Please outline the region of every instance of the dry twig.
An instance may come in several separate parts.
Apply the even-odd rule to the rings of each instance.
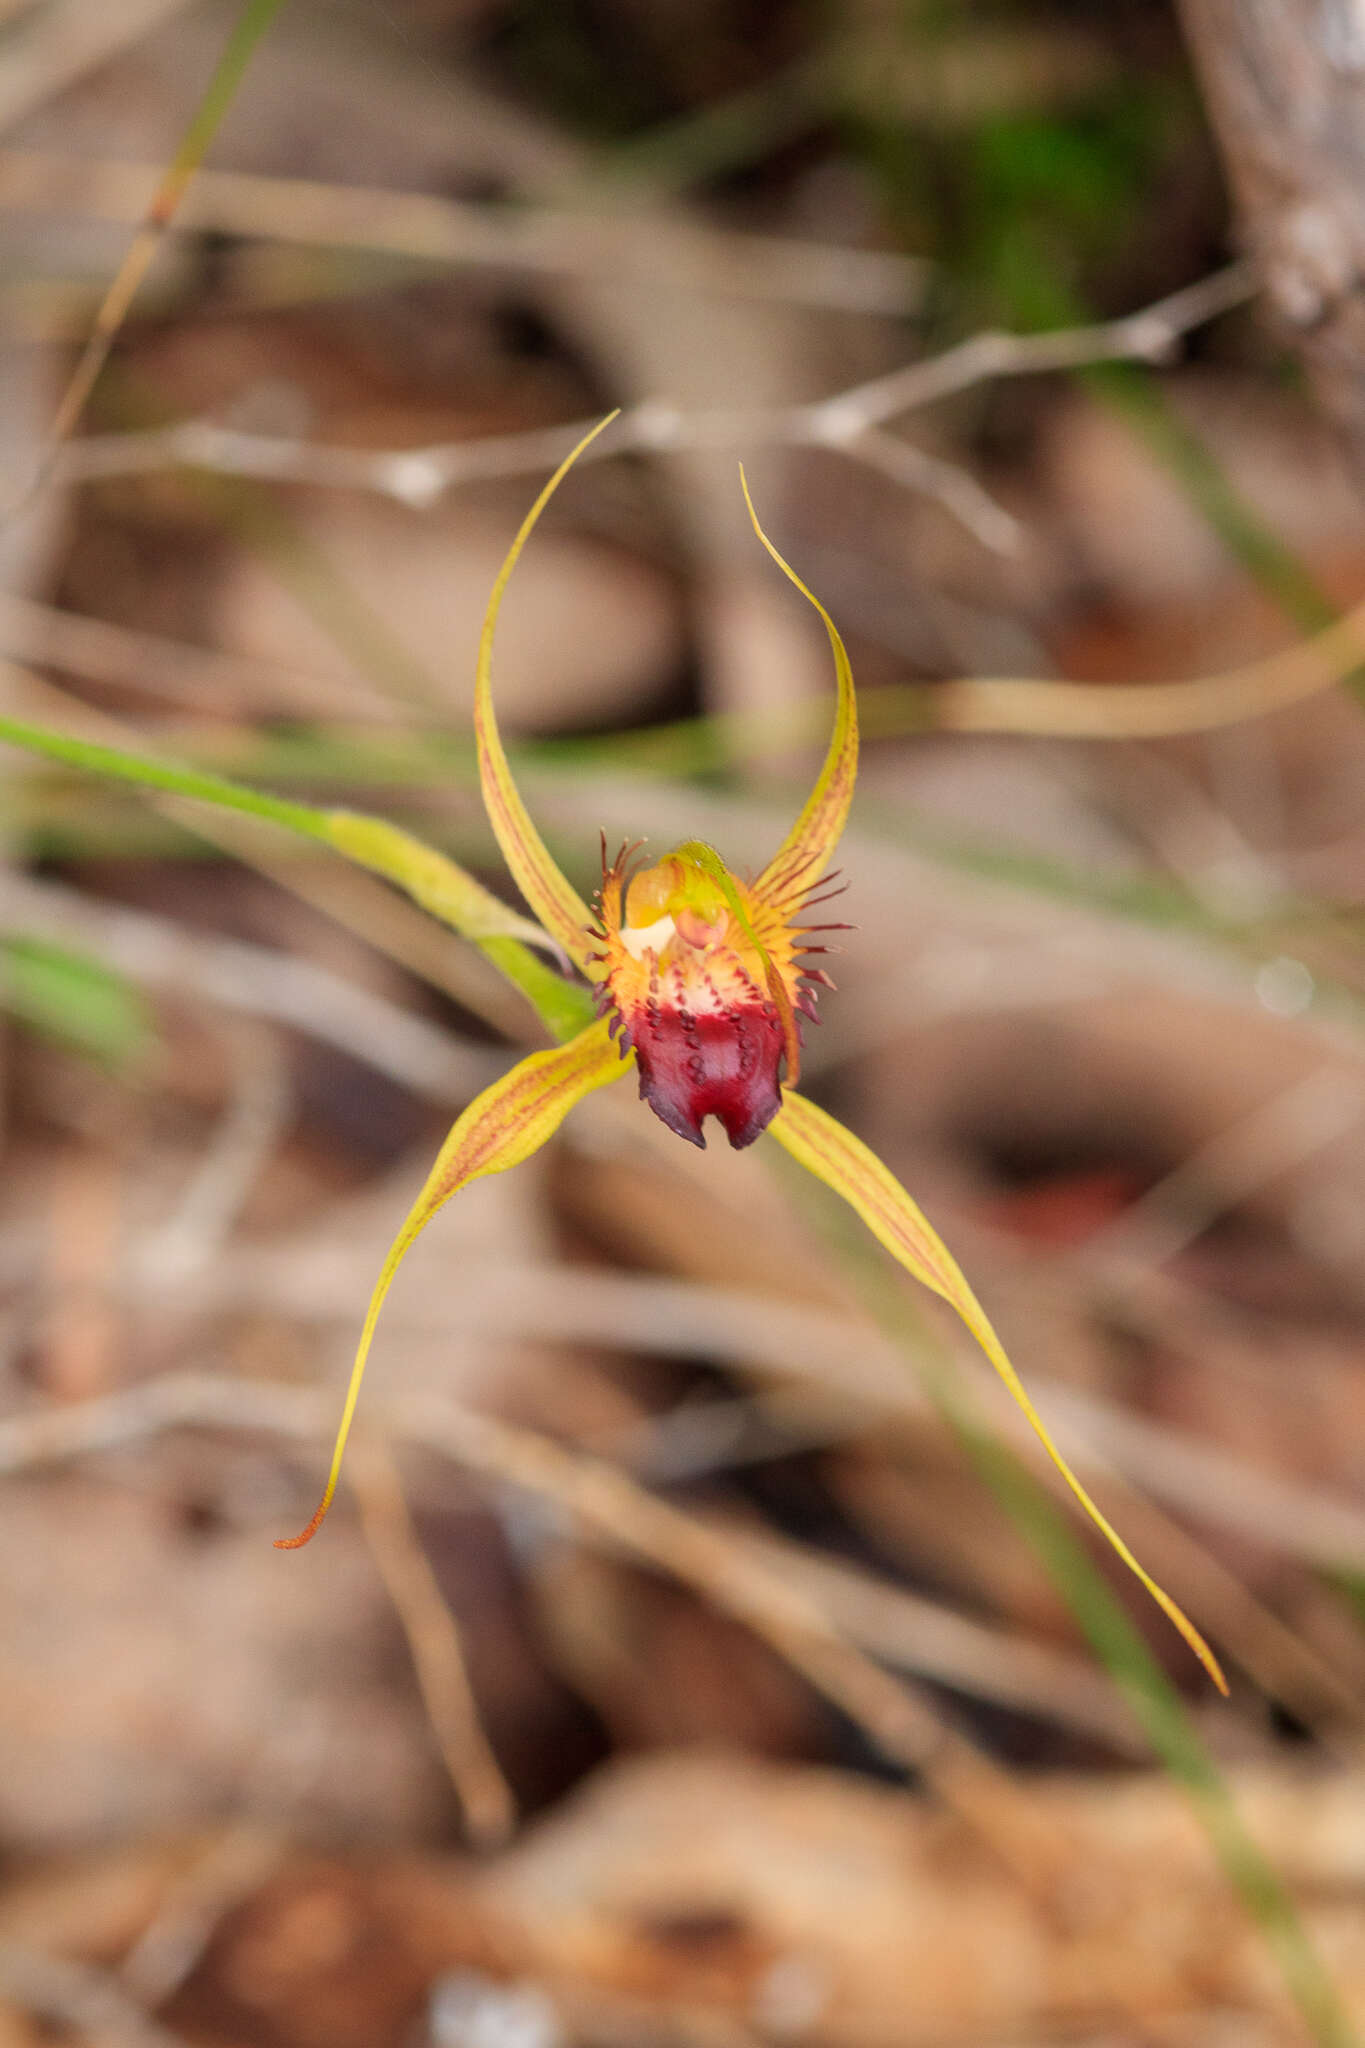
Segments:
[[[1064,1725],[1127,1756],[1146,1759],[1151,1753],[1128,1709],[1103,1674],[1077,1656],[1030,1639],[1017,1632],[979,1622],[847,1562],[782,1537],[730,1527],[728,1533],[839,1618],[841,1629],[865,1651],[892,1666],[990,1701]]]
[[[0,73],[0,129],[8,128],[88,72],[114,58],[124,48],[184,9],[187,0],[123,0],[114,8],[102,0],[49,0],[17,28],[7,29],[4,66]]]
[[[763,445],[830,449],[937,500],[989,549],[1008,553],[1020,543],[1019,524],[968,472],[888,432],[886,422],[989,379],[1071,369],[1112,360],[1167,361],[1183,334],[1252,297],[1258,287],[1252,265],[1240,261],[1137,312],[1110,322],[1034,335],[980,333],[944,352],[811,404],[685,412],[661,399],[637,405],[584,457],[587,462],[630,451],[655,455]],[[1130,739],[1206,730],[1287,708],[1338,683],[1365,662],[1364,602],[1320,634],[1237,669],[1183,681],[1100,686],[1027,677],[975,677],[953,680],[913,707],[916,723],[962,732],[1007,732],[1068,738]],[[558,462],[582,436],[585,422],[476,440],[376,451],[251,433],[207,419],[191,419],[165,429],[86,437],[65,447],[56,474],[67,483],[188,466],[231,475],[372,491],[422,510],[469,481],[540,473]],[[0,153],[0,203],[31,207],[54,161]],[[74,640],[76,627],[51,625],[91,673],[122,663],[124,649]],[[18,651],[33,643],[37,622],[11,612],[7,630]],[[440,209],[446,202],[386,194],[383,200]],[[314,216],[303,208],[315,234],[323,235],[329,208]],[[144,180],[150,173],[98,165],[95,169]],[[307,193],[334,194],[334,187],[307,187]]]
[[[12,2002],[98,2044],[121,2044],[121,2048],[185,2048],[182,2038],[152,2018],[115,1977],[88,1964],[6,1942],[0,1945],[0,1994]]]
[[[1032,1889],[1059,1879],[1066,1849],[1039,1829],[1030,1800],[963,1736],[944,1724],[924,1695],[890,1676],[845,1639],[817,1602],[721,1533],[640,1488],[627,1474],[542,1436],[447,1400],[413,1395],[371,1404],[370,1422],[384,1437],[425,1447],[481,1477],[548,1501],[595,1541],[608,1544],[680,1581],[749,1628],[806,1679],[817,1692],[860,1726],[888,1759],[925,1776],[948,1805],[963,1813]],[[182,1426],[263,1430],[301,1442],[326,1441],[335,1422],[331,1394],[185,1372],[164,1377],[121,1394],[0,1422],[0,1472],[28,1469],[127,1444]]]
[[[250,712],[328,719],[353,718],[408,728],[423,721],[421,706],[405,705],[400,713],[389,697],[342,673],[326,677],[281,664],[206,648],[36,602],[12,593],[0,592],[0,649],[15,660],[56,667],[87,680],[128,688],[204,715],[241,705]]]
[[[142,986],[291,1028],[333,1046],[438,1104],[465,1104],[505,1068],[505,1059],[493,1050],[467,1044],[435,1025],[312,961],[252,943],[195,932],[147,911],[101,901],[54,882],[40,880],[0,867],[0,929],[9,934],[40,932],[47,938],[93,952],[108,966]]]
[[[898,1349],[872,1324],[857,1326],[857,1344],[850,1344],[849,1314],[721,1286],[576,1268],[508,1265],[473,1269],[461,1276],[461,1322],[466,1331],[558,1343],[602,1343],[651,1355],[710,1357],[766,1378],[837,1388],[842,1402],[863,1409],[869,1421],[899,1414],[919,1420],[933,1411]],[[1294,1480],[1250,1465],[1225,1448],[1134,1413],[1094,1392],[1035,1374],[1034,1385],[1067,1457],[1088,1477],[1119,1476],[1181,1513],[1278,1549],[1308,1565],[1352,1569],[1365,1561],[1365,1511],[1340,1492],[1311,1491]],[[369,1276],[329,1257],[312,1264],[303,1248],[293,1247],[286,1262],[231,1254],[185,1284],[179,1301],[187,1313],[257,1308],[311,1321],[356,1320],[368,1298]],[[413,1330],[446,1326],[448,1311],[395,1301],[390,1326]],[[28,1441],[18,1423],[0,1423],[0,1473],[28,1455],[9,1448]],[[994,1424],[1021,1454],[1031,1456],[1031,1435],[1004,1407]],[[962,1370],[975,1376],[974,1362],[964,1356]]]
[[[49,433],[46,451],[36,474],[7,511],[9,517],[21,512],[47,481],[60,451],[77,425],[133,301],[181,205],[203,155],[228,108],[255,47],[281,4],[281,0],[246,0],[168,166],[158,170],[137,217],[138,229],[100,302],[88,338],[76,362]]]
[[[125,1955],[118,1973],[121,1986],[139,2003],[157,2011],[191,1975],[225,1917],[272,1874],[286,1853],[286,1838],[240,1816],[220,1827],[199,1847],[192,1860],[161,1896],[154,1914]]]
[[[1182,334],[1253,295],[1255,275],[1247,264],[1237,264],[1120,321],[1038,335],[980,334],[944,353],[811,404],[685,412],[661,399],[632,407],[588,455],[593,461],[629,451],[657,454],[772,445],[832,449],[940,502],[986,546],[1009,553],[1021,539],[1017,522],[965,471],[887,433],[887,421],[992,377],[1022,375],[1120,359],[1164,361]],[[359,450],[249,433],[200,418],[149,432],[89,437],[67,450],[59,475],[71,482],[186,465],[234,475],[379,492],[418,509],[433,505],[451,488],[479,479],[536,473],[553,466],[582,438],[584,424],[407,449]],[[0,156],[0,202],[5,198],[5,159]]]
[[[914,256],[722,230],[653,214],[642,222],[623,212],[465,202],[446,197],[226,171],[202,171],[180,208],[177,228],[331,248],[378,252],[440,265],[638,284],[662,283],[706,296],[769,300],[882,316],[904,315],[920,306],[930,265]],[[65,213],[118,222],[142,220],[164,174],[155,166],[75,158],[51,151],[0,151],[0,207],[37,214]]]
[[[934,698],[933,723],[942,729],[964,732],[1004,732],[1066,739],[1131,740],[1210,730],[1287,709],[1340,683],[1365,665],[1365,605],[1362,601],[1321,632],[1241,667],[1183,681],[1132,683],[1118,686],[1019,678],[963,678],[943,685]]]
[[[229,1057],[230,1087],[228,1101],[172,1211],[131,1248],[131,1265],[161,1284],[172,1284],[207,1265],[222,1249],[266,1165],[285,1134],[293,1106],[288,1070],[278,1035],[256,1021],[238,1017],[220,1021]]]
[[[516,1822],[515,1799],[481,1723],[465,1660],[460,1631],[414,1528],[394,1459],[382,1443],[368,1435],[356,1448],[349,1475],[365,1536],[403,1627],[428,1717],[460,1804],[469,1838],[476,1846],[493,1849],[509,1839]]]
[[[1178,1166],[1132,1201],[1118,1218],[1086,1243],[1087,1261],[1124,1268],[1165,1263],[1203,1233],[1218,1216],[1249,1199],[1269,1182],[1337,1141],[1357,1124],[1365,1107],[1365,1088],[1358,1074],[1334,1065],[1321,1065],[1196,1148]]]

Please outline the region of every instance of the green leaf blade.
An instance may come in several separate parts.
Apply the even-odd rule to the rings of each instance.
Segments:
[[[154,1039],[152,1016],[140,993],[122,977],[93,958],[35,937],[14,935],[0,942],[0,1007],[36,1033],[73,1049],[114,1072],[129,1066]]]

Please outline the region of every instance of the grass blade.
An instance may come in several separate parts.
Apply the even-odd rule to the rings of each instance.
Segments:
[[[540,927],[512,910],[445,855],[387,821],[347,810],[314,807],[243,786],[211,773],[117,749],[9,717],[0,717],[0,741],[79,769],[265,820],[326,846],[393,883],[426,910],[475,944],[527,997],[553,1036],[562,1040],[574,1034],[593,1015],[587,992],[568,982],[530,949],[551,944]]]

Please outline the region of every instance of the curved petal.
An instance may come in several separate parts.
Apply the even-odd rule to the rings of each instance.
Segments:
[[[299,1549],[316,1533],[332,1502],[378,1317],[392,1282],[409,1248],[440,1207],[471,1180],[508,1169],[527,1159],[553,1135],[573,1105],[595,1089],[621,1076],[622,1053],[610,1038],[606,1021],[597,1021],[564,1046],[532,1054],[487,1089],[463,1112],[449,1133],[428,1178],[389,1251],[373,1291],[351,1375],[326,1487],[316,1512],[299,1536],[277,1540],[275,1548]]]
[[[855,687],[847,652],[830,615],[769,540],[758,521],[742,466],[741,483],[754,531],[771,558],[819,614],[829,638],[836,670],[837,694],[833,732],[823,766],[812,791],[793,828],[754,885],[759,893],[782,905],[810,887],[827,865],[846,823],[856,780],[859,741]]]
[[[950,1303],[965,1322],[1040,1439],[1051,1460],[1087,1514],[1177,1628],[1222,1692],[1229,1690],[1220,1667],[1207,1643],[1168,1594],[1152,1579],[1092,1499],[1055,1444],[987,1318],[953,1258],[911,1198],[871,1150],[833,1118],[806,1099],[787,1092],[781,1109],[769,1128],[791,1155],[851,1205],[880,1243],[920,1281]]]
[[[614,411],[584,436],[540,492],[507,553],[491,592],[482,630],[477,661],[474,722],[483,800],[498,844],[527,903],[554,940],[581,970],[588,974],[590,949],[586,931],[594,921],[588,908],[553,859],[533,823],[512,778],[498,730],[492,702],[491,669],[494,635],[504,591],[522,550],[552,494],[583,450],[618,416]]]

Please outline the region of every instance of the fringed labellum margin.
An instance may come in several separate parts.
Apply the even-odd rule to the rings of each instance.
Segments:
[[[799,886],[784,899],[734,877],[711,849],[693,841],[656,864],[630,871],[631,848],[624,848],[609,868],[604,853],[599,922],[592,935],[599,943],[597,999],[624,1054],[633,1052],[640,1073],[640,1095],[672,1131],[704,1147],[703,1121],[715,1115],[735,1148],[749,1146],[781,1108],[783,1077],[790,1088],[800,1079],[800,1019],[815,1020],[815,982],[833,986],[823,969],[802,964],[808,955],[828,949],[804,941],[834,926],[795,925],[817,883]]]

